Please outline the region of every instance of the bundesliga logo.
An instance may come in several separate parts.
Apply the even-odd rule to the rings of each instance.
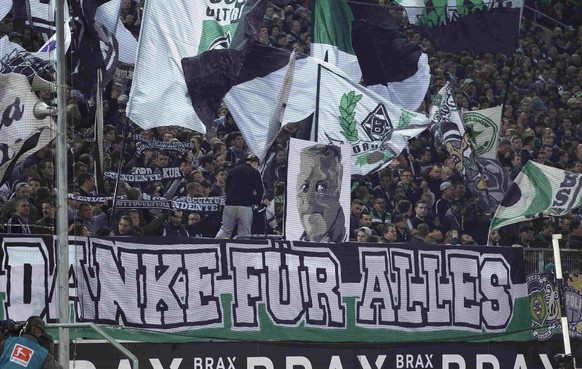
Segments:
[[[13,349],[12,353],[10,357],[10,361],[22,366],[27,367],[34,353],[34,350],[20,344],[16,344]]]

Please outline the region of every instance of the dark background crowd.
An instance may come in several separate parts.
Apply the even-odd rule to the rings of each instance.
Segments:
[[[115,194],[129,200],[202,198],[223,196],[229,171],[250,153],[236,123],[224,104],[216,113],[216,119],[205,135],[184,128],[173,126],[144,130],[126,118],[125,110],[131,86],[131,66],[120,66],[113,83],[108,86],[104,97],[103,172],[128,174],[159,173],[165,168],[179,168],[184,178],[169,178],[154,182],[133,182],[95,177],[96,147],[94,137],[94,101],[88,101],[72,86],[68,89],[67,125],[69,192],[77,196],[70,199],[68,209],[71,234],[104,236],[121,235],[214,237],[222,224],[220,211],[175,211],[141,208],[131,209],[116,207],[114,202],[97,198]],[[404,9],[395,3],[379,0],[378,9],[395,17],[409,41],[420,44],[429,57],[431,85],[419,112],[428,114],[431,99],[449,79],[456,80],[455,97],[461,109],[472,110],[504,105],[499,142],[498,159],[511,178],[515,178],[527,161],[531,160],[576,173],[582,173],[582,28],[578,1],[570,0],[528,2],[521,23],[518,50],[511,56],[465,52],[450,55],[437,51],[430,42],[409,26]],[[365,176],[353,176],[350,210],[350,240],[362,242],[420,242],[469,245],[482,244],[531,247],[550,247],[552,233],[561,233],[563,247],[582,249],[582,228],[579,209],[565,216],[524,222],[489,233],[489,219],[481,212],[447,153],[436,144],[430,132],[426,131],[409,143],[409,147],[383,171]],[[17,166],[1,190],[1,232],[53,234],[55,218],[55,175],[54,146],[41,149]],[[296,1],[284,8],[268,6],[258,39],[263,44],[309,54],[311,20],[310,1]],[[288,139],[297,135],[300,127],[297,123],[284,126],[277,140],[277,154],[270,167],[264,206],[256,210],[253,233],[279,235],[283,232],[287,152]],[[28,31],[12,23],[10,15],[0,24],[0,36],[9,35],[11,41],[21,43],[27,50],[36,50],[43,43]],[[143,3],[123,0],[121,20],[138,37]],[[40,91],[38,97],[48,102],[54,97],[47,91]],[[187,149],[175,150],[179,142],[192,144]]]

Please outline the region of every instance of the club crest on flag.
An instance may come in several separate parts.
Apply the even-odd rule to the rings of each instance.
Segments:
[[[462,115],[465,120],[465,124],[473,127],[471,134],[471,139],[476,151],[476,155],[480,156],[482,154],[491,150],[496,142],[492,138],[497,138],[498,126],[489,118],[476,112],[469,112]],[[483,135],[487,138],[484,141],[478,140],[478,137]]]
[[[354,153],[357,153],[356,164],[362,166],[366,164],[374,164],[381,161],[385,161],[395,157],[395,151],[391,149],[387,142],[392,136],[394,129],[385,106],[380,102],[367,116],[360,124],[370,141],[360,145],[360,141],[357,128],[357,122],[355,118],[355,113],[358,102],[362,99],[362,95],[356,95],[355,91],[351,91],[342,96],[339,108],[340,112],[340,124],[343,130],[341,133],[353,146]],[[337,141],[328,136],[330,143],[337,143]]]
[[[392,124],[388,115],[386,109],[383,104],[379,104],[364,120],[361,124],[365,131],[368,135],[371,140],[380,141],[385,141],[390,139],[394,130]]]
[[[337,144],[350,142],[352,153],[351,158],[352,164],[351,173],[364,175],[380,170],[388,165],[407,145],[407,140],[417,135],[428,127],[430,120],[424,115],[401,108],[372,91],[351,81],[343,74],[320,65],[319,70],[317,104],[315,122],[318,142]]]
[[[228,49],[231,43],[232,37],[230,31],[227,31],[226,33],[222,35],[218,35],[210,44],[208,47],[208,50],[227,49]]]

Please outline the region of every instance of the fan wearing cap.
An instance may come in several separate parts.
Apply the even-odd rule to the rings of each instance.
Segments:
[[[39,340],[43,340],[45,329],[45,322],[40,318],[32,315],[27,321],[21,336],[13,336],[9,337],[0,343],[0,368],[5,369],[20,369],[24,368],[31,369],[56,369],[61,368],[50,351],[50,346],[41,345]]]
[[[238,226],[238,237],[247,237],[251,235],[251,228],[253,220],[253,213],[252,206],[257,205],[261,202],[264,191],[261,176],[258,169],[260,162],[259,158],[253,154],[243,159],[241,164],[233,168],[226,179],[225,190],[226,195],[225,206],[223,211],[222,226],[216,236],[216,238],[223,239],[231,237],[235,227]]]

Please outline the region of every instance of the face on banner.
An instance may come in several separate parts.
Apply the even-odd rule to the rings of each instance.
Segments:
[[[326,239],[333,242],[341,242],[345,237],[345,220],[340,202],[341,185],[343,177],[343,166],[340,148],[336,146],[318,144],[301,149],[300,160],[307,168],[299,172],[297,178],[297,208],[301,223],[304,228],[304,240],[320,242]]]
[[[289,157],[301,158],[289,162],[288,177],[288,191],[285,230],[287,239],[315,242],[328,242],[339,243],[347,240],[347,221],[349,214],[350,193],[349,189],[350,181],[349,173],[351,156],[350,145],[333,146],[335,145],[318,144],[308,141],[292,139],[290,144]]]

